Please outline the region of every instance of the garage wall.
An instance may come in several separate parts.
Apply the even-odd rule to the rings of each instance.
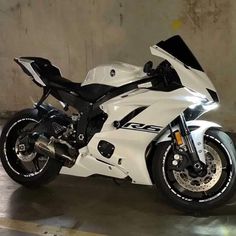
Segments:
[[[153,59],[149,52],[149,46],[161,40],[176,34],[180,34],[192,49],[219,91],[221,99],[221,108],[206,117],[224,125],[227,129],[236,131],[236,100],[235,96],[236,84],[236,13],[236,1],[232,0],[96,0],[46,0],[42,1],[30,0],[0,0],[0,112],[18,110],[31,105],[31,101],[38,98],[41,90],[28,79],[13,61],[14,56],[39,56],[49,58],[52,62],[60,67],[64,77],[80,82],[85,76],[87,71],[96,65],[116,60],[142,66],[147,60]]]

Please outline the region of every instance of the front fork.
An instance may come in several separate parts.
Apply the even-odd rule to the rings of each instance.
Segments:
[[[190,158],[190,160],[195,171],[197,172],[201,172],[203,169],[203,165],[200,160],[194,143],[193,140],[191,133],[186,123],[185,117],[182,113],[178,118],[179,128],[180,126],[180,132],[183,138],[189,154]]]

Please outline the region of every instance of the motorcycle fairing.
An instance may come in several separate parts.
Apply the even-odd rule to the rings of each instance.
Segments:
[[[95,134],[87,145],[82,151],[73,168],[73,173],[79,176],[86,176],[94,174],[100,174],[118,178],[124,178],[129,175],[133,183],[151,185],[152,183],[146,164],[146,151],[149,145],[155,138],[158,134],[134,129],[128,130],[121,127],[117,129],[114,126],[114,121],[119,121],[136,109],[142,107],[146,107],[145,109],[130,120],[129,122],[142,125],[156,126],[160,127],[160,133],[163,135],[159,138],[158,142],[169,140],[168,133],[163,133],[164,128],[189,107],[196,106],[205,102],[212,102],[213,100],[207,89],[214,91],[216,90],[204,72],[192,68],[186,65],[173,56],[156,45],[150,48],[152,53],[169,61],[176,71],[184,87],[179,88],[169,92],[150,90],[151,86],[148,82],[134,87],[117,94],[117,96],[113,96],[109,99],[101,100],[100,107],[108,116],[108,117],[102,128],[101,132]],[[192,132],[195,146],[201,160],[205,163],[203,140],[205,131],[211,127],[220,127],[212,122],[198,121],[192,121],[187,124],[200,127]],[[109,158],[104,157],[98,150],[98,146],[101,139],[115,146],[114,154]],[[72,172],[63,167],[62,173],[72,174]]]
[[[190,65],[186,64],[173,55],[162,49],[160,44],[158,44],[151,47],[150,48],[152,54],[167,60],[174,68],[179,76],[180,79],[183,86],[196,92],[200,94],[198,95],[205,96],[210,102],[214,102],[212,98],[212,97],[207,90],[208,89],[213,90],[211,91],[216,91],[215,87],[214,86],[208,77],[202,70],[202,68],[198,71],[199,67],[194,64],[196,69],[192,68],[190,62]],[[175,41],[179,42],[179,38],[175,38]],[[195,57],[191,60],[196,60]]]
[[[126,96],[120,95],[108,101],[101,105],[101,109],[108,114],[108,117],[102,128],[101,132],[95,134],[87,145],[85,154],[80,154],[73,168],[73,173],[79,176],[87,176],[93,174],[99,174],[106,175],[118,178],[123,178],[127,175],[132,179],[133,183],[151,185],[152,183],[147,169],[145,156],[147,147],[158,134],[137,130],[129,130],[121,128],[117,129],[113,126],[114,120],[119,120],[138,107],[148,107],[129,121],[148,125],[157,125],[163,128],[160,131],[165,127],[189,106],[196,104],[200,102],[190,91],[185,88],[181,88],[170,92],[155,91],[147,89],[140,89],[131,91],[125,94]],[[104,157],[98,150],[98,145],[101,140],[104,140],[114,145],[115,149],[113,154],[109,159]],[[63,168],[62,173],[73,174],[68,169]],[[93,162],[92,169],[90,166],[92,161]],[[87,156],[90,160],[85,160]]]
[[[197,70],[204,72],[203,68],[201,66],[198,61],[183,40],[179,35],[176,35],[164,41],[161,41],[155,45],[157,46],[173,56],[186,65]]]

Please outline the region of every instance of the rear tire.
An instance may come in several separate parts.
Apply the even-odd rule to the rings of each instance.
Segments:
[[[198,211],[205,211],[223,204],[227,201],[234,195],[236,184],[235,168],[236,168],[235,160],[236,154],[234,144],[227,134],[219,130],[212,130],[207,131],[205,135],[205,149],[207,146],[209,150],[214,150],[215,155],[212,155],[213,161],[215,157],[218,163],[220,159],[222,169],[218,168],[218,172],[215,169],[215,176],[213,171],[212,177],[213,185],[205,190],[206,186],[203,181],[201,185],[189,186],[189,182],[194,183],[188,180],[192,180],[190,176],[185,177],[187,185],[185,185],[173,173],[175,172],[169,168],[167,164],[168,160],[173,160],[173,155],[170,142],[163,142],[158,145],[153,158],[152,165],[152,172],[154,181],[156,185],[161,191],[170,204],[177,208],[187,212]],[[218,177],[217,173],[220,173]]]
[[[22,185],[29,187],[37,187],[48,183],[52,181],[59,173],[63,164],[53,159],[46,157],[41,156],[42,161],[40,169],[40,165],[36,168],[34,173],[27,170],[24,166],[21,159],[20,162],[16,153],[15,148],[17,136],[17,132],[20,133],[20,129],[22,129],[27,125],[32,123],[39,122],[40,118],[37,109],[27,109],[19,112],[14,115],[11,119],[3,128],[0,139],[0,157],[3,167],[9,176],[16,182]],[[36,155],[40,154],[35,154],[35,158],[40,158]],[[28,162],[27,165],[31,165]]]

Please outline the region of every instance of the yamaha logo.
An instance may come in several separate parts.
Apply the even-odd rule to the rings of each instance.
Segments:
[[[114,77],[115,75],[115,70],[113,68],[110,72],[111,77]]]

